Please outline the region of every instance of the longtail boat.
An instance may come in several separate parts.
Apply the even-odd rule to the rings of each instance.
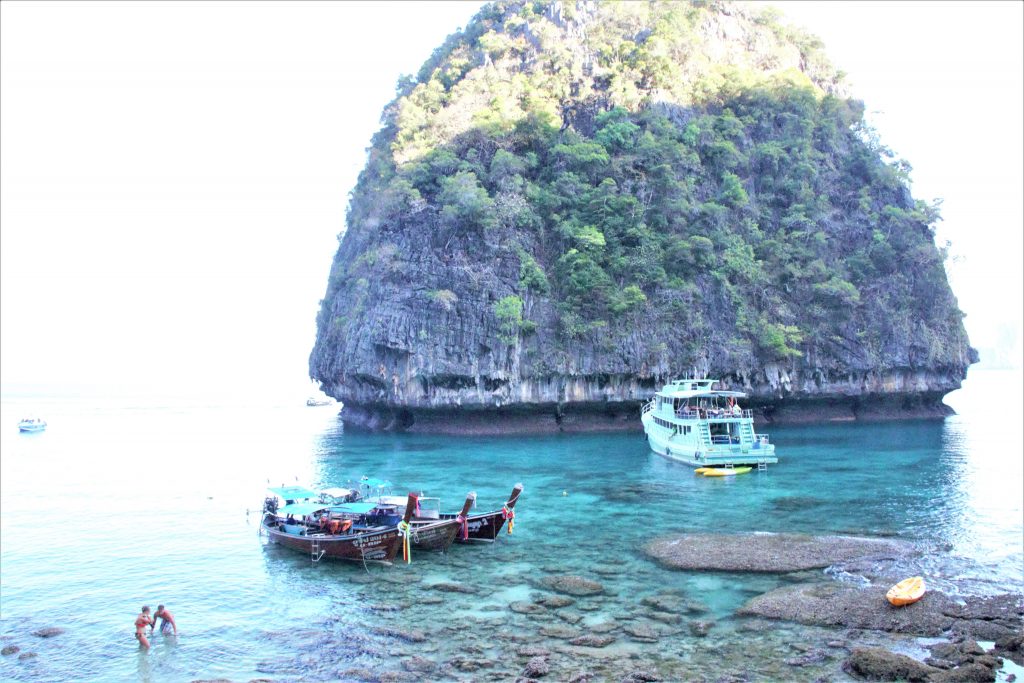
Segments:
[[[475,504],[476,494],[471,491],[467,496],[462,509],[459,513],[442,515],[440,511],[440,498],[417,496],[414,510],[410,521],[412,546],[416,549],[445,552],[458,537],[468,537],[468,528],[469,510]],[[382,507],[388,506],[396,509],[398,514],[408,513],[406,497],[379,494],[375,497],[362,499],[362,504],[375,504]],[[381,488],[389,486],[391,482],[381,482]],[[340,505],[337,509],[345,509],[348,505]],[[366,481],[378,481],[364,479],[364,487]]]
[[[350,508],[343,512],[332,510],[332,506],[320,501],[317,493],[300,486],[269,488],[274,495],[265,499],[260,533],[266,533],[270,541],[309,555],[314,563],[324,558],[391,564],[405,539],[411,535],[409,521],[416,506],[417,494],[409,493],[404,519],[395,514],[395,509],[366,503],[362,509]],[[284,505],[279,505],[278,498],[284,500]]]
[[[500,510],[474,514],[467,514],[463,532],[454,540],[458,542],[472,542],[476,541],[493,542],[498,536],[506,521],[508,522],[508,534],[512,533],[515,515],[515,506],[523,490],[522,483],[516,483],[509,498]],[[457,519],[458,515],[450,513],[440,513],[440,519]],[[467,512],[464,508],[463,515]]]

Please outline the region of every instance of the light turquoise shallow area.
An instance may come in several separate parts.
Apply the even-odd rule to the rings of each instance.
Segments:
[[[504,438],[465,438],[344,432],[333,408],[226,406],[110,398],[95,400],[5,395],[0,412],[0,636],[37,658],[0,657],[0,680],[190,681],[197,678],[331,680],[402,670],[401,659],[418,654],[437,667],[425,680],[514,677],[526,661],[514,648],[537,643],[586,669],[615,672],[644,667],[691,678],[726,671],[756,680],[840,678],[841,652],[806,668],[786,666],[801,644],[835,640],[837,633],[782,623],[768,628],[732,615],[748,598],[791,581],[830,580],[820,572],[775,576],[675,572],[658,566],[639,551],[644,542],[671,532],[744,530],[900,536],[933,550],[917,566],[934,589],[971,594],[1019,591],[1023,584],[1021,386],[1020,373],[973,371],[965,389],[948,399],[962,414],[945,420],[768,428],[781,460],[767,472],[709,480],[649,452],[642,433]],[[341,485],[364,474],[392,480],[398,493],[419,489],[453,509],[474,489],[481,509],[498,508],[517,481],[525,485],[513,533],[488,546],[456,546],[447,556],[415,554],[411,566],[375,567],[322,563],[265,543],[257,536],[258,510],[267,484]],[[660,629],[658,643],[639,642],[618,632],[613,646],[574,653],[563,641],[540,633],[555,626],[584,632],[607,621],[623,623],[640,609],[641,598],[668,591],[704,604],[710,635],[698,639],[684,625]],[[515,614],[507,605],[544,594],[537,581],[556,572],[578,574],[604,583],[604,596],[582,599],[562,614]],[[182,631],[177,640],[156,636],[152,652],[140,653],[132,636],[132,622],[141,604],[167,603]],[[51,426],[42,434],[19,434],[16,421],[29,413],[42,415]],[[45,641],[28,634],[48,625],[66,628],[66,634]],[[442,592],[430,584],[460,581],[472,594]],[[387,629],[423,630],[424,642],[408,642]]]

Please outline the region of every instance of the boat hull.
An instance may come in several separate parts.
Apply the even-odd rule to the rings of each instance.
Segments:
[[[921,599],[925,592],[925,585],[922,577],[911,577],[900,582],[891,587],[886,595],[887,600],[894,606],[900,607],[915,603]]]
[[[460,526],[457,520],[442,520],[421,521],[413,520],[411,524],[411,540],[413,548],[431,551],[443,552],[449,549],[458,536]]]
[[[698,444],[674,442],[669,436],[660,434],[658,428],[652,425],[645,415],[642,421],[649,446],[654,453],[671,461],[695,467],[715,467],[725,465],[748,465],[755,466],[760,463],[773,464],[778,462],[774,444],[751,446],[745,450],[738,448],[723,448],[710,451]]]
[[[21,426],[19,428],[21,432],[29,433],[33,433],[45,431],[46,427],[44,426]]]
[[[400,546],[400,538],[397,528],[390,528],[380,531],[341,535],[318,534],[300,535],[285,532],[274,526],[270,525],[264,520],[261,527],[271,541],[296,551],[304,553],[315,559],[325,558],[341,560],[389,563],[394,559]]]
[[[457,533],[455,541],[459,543],[477,541],[494,541],[498,536],[506,521],[501,510],[467,516],[468,539],[463,540],[461,533]],[[457,515],[449,513],[440,515],[442,519],[456,520]]]

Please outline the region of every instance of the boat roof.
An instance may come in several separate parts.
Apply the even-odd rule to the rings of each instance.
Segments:
[[[673,381],[663,387],[657,394],[665,397],[674,398],[719,397],[745,398],[747,394],[743,392],[711,389],[718,380],[714,379],[682,379]]]
[[[326,509],[329,506],[319,503],[309,503],[303,502],[283,506],[277,510],[276,515],[282,517],[289,515],[302,516],[308,516],[316,512]]]
[[[303,486],[283,486],[281,487],[270,487],[268,490],[278,496],[285,500],[296,500],[317,497],[317,493]]]
[[[383,495],[373,499],[377,502],[388,505],[402,506],[407,505],[408,500],[408,496],[393,496]]]
[[[383,504],[401,506],[407,505],[409,496],[383,495],[374,498],[373,500]],[[439,498],[435,497],[431,497],[417,496],[418,501],[422,503],[426,501],[437,501],[439,505]]]
[[[353,489],[337,487],[328,488],[322,489],[320,493],[323,495],[326,495],[334,497],[344,497],[349,495],[355,491]]]
[[[343,512],[353,514],[364,514],[368,513],[374,509],[380,507],[381,503],[375,502],[357,502],[353,503],[347,503],[328,506],[333,511]]]

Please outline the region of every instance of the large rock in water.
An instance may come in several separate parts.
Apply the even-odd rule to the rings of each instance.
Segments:
[[[863,104],[845,97],[838,73],[823,56],[819,42],[762,10],[727,3],[508,2],[486,5],[464,31],[450,36],[386,108],[350,206],[319,313],[309,372],[327,394],[345,402],[344,420],[369,427],[472,432],[639,428],[637,408],[665,381],[697,370],[751,395],[746,404],[767,419],[812,419],[946,414],[941,396],[957,387],[974,359],[932,232],[937,210],[912,198],[900,166],[887,163],[882,147],[862,139]]]
[[[692,533],[655,540],[644,547],[645,553],[665,565],[676,569],[697,570],[769,572],[788,572],[825,567],[865,557],[897,557],[905,555],[914,550],[911,544],[893,540],[827,535],[820,536],[769,533],[723,534]]]
[[[836,582],[779,588],[754,598],[738,610],[738,614],[790,621],[812,625],[876,630],[930,637],[953,633],[981,640],[999,640],[1020,633],[1024,625],[1024,606],[1021,595],[1005,595],[983,598],[971,597],[956,599],[936,591],[928,591],[920,601],[900,608],[892,607],[885,598],[888,586],[853,587]]]

